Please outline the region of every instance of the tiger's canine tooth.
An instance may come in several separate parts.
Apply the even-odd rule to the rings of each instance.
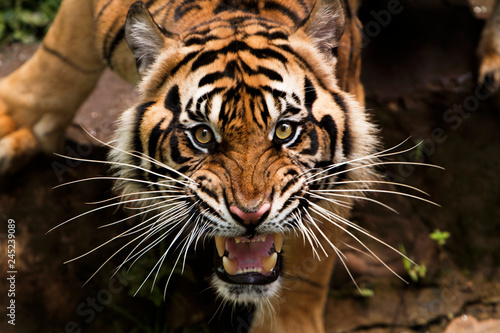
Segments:
[[[235,275],[238,270],[238,260],[236,259],[230,259],[226,256],[225,255],[222,259],[223,266],[226,272],[230,275]]]
[[[279,233],[281,234],[274,234],[274,243],[276,252],[281,252],[283,244],[283,240],[284,238],[283,234]]]
[[[225,252],[225,238],[223,237],[218,236],[214,236],[216,247],[219,257],[223,257]]]
[[[275,251],[272,255],[265,257],[262,258],[261,264],[265,273],[268,274],[269,274],[276,265],[277,261],[278,255]]]

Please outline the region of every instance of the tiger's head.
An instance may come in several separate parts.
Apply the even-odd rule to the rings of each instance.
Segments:
[[[348,94],[339,89],[335,75],[336,59],[332,52],[343,31],[343,13],[338,1],[319,3],[312,7],[291,8],[287,1],[272,1],[281,8],[263,5],[256,7],[232,8],[207,0],[184,17],[175,17],[180,23],[166,29],[158,25],[143,3],[136,3],[130,8],[125,27],[126,39],[135,57],[140,77],[141,103],[123,113],[110,156],[114,171],[122,179],[116,184],[123,193],[144,204],[143,211],[154,212],[153,217],[138,225],[136,230],[148,230],[143,237],[153,244],[167,234],[173,235],[168,252],[179,246],[184,252],[207,237],[215,242],[216,248],[212,284],[224,299],[240,303],[257,303],[276,294],[286,273],[287,253],[283,249],[289,239],[299,236],[309,240],[323,228],[316,217],[313,213],[328,211],[343,218],[348,213],[352,196],[325,198],[320,191],[334,188],[340,191],[363,187],[371,172],[368,166],[376,144],[375,131],[361,106]]]

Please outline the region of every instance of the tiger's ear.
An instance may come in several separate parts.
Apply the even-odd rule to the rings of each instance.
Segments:
[[[141,78],[150,66],[169,42],[173,42],[174,35],[170,33],[156,23],[144,3],[139,1],[132,4],[128,12],[125,25],[125,38],[130,48],[136,59],[137,68]]]
[[[323,54],[327,55],[329,59],[332,55],[332,51],[337,45],[344,31],[345,23],[345,15],[340,0],[317,0],[312,11],[306,19],[301,24],[299,30],[304,30],[307,35],[312,39]]]

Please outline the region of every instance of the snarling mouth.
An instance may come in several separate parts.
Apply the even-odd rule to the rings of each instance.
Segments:
[[[244,237],[233,237],[229,238],[215,236],[216,247],[215,270],[218,277],[225,282],[236,284],[266,284],[276,281],[280,275],[281,270],[283,238],[283,234],[269,234],[257,236],[251,239]]]

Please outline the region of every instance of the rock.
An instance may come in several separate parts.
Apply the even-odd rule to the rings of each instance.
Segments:
[[[496,320],[492,319],[479,322],[478,320],[471,316],[464,315],[454,319],[447,327],[444,333],[496,333],[500,332],[500,320]]]

